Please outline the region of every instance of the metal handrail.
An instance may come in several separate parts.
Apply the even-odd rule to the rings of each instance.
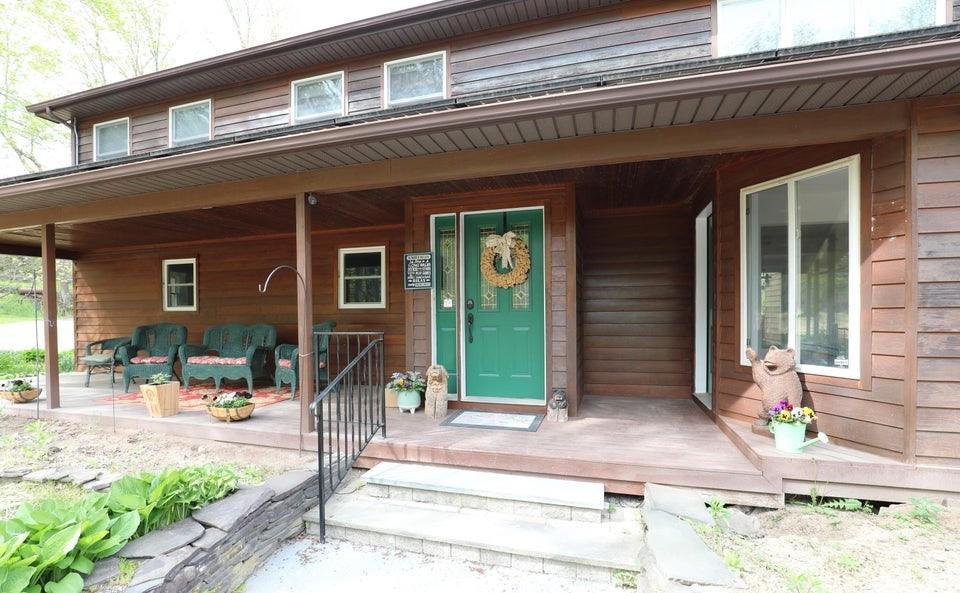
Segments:
[[[330,372],[338,372],[322,389],[318,381],[314,387],[315,398],[309,407],[317,422],[319,501],[319,527],[321,539],[325,538],[325,505],[363,451],[378,433],[386,438],[386,409],[384,397],[385,378],[384,373],[384,340],[382,332],[314,332],[314,350],[319,351],[319,341],[323,336],[328,339],[325,365],[335,359],[336,369],[326,368]],[[350,361],[339,367],[343,346]],[[318,371],[322,361],[315,361]]]

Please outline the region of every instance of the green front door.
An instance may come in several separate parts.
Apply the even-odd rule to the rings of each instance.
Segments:
[[[465,394],[468,398],[493,398],[526,399],[541,401],[545,400],[543,214],[541,210],[523,210],[494,213],[468,214],[464,216],[463,232],[464,242],[464,269],[463,322]],[[529,246],[532,265],[527,280],[521,285],[505,289],[489,284],[480,273],[480,257],[489,234],[502,234],[511,230]]]

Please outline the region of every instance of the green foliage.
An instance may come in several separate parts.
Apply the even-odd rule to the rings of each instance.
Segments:
[[[784,576],[785,586],[790,593],[827,593],[820,579],[812,575],[805,573],[788,573]]]
[[[862,567],[862,563],[860,558],[850,553],[842,553],[834,559],[835,563],[844,570],[851,573],[859,571]]]
[[[23,455],[31,459],[39,460],[47,458],[48,453],[48,446],[56,435],[54,431],[50,430],[44,422],[40,420],[35,420],[28,423],[25,427],[25,431],[29,442],[23,447],[21,451]]]
[[[743,562],[741,557],[737,553],[730,551],[725,554],[724,559],[727,566],[733,570],[739,573],[743,570]]]
[[[125,478],[113,484],[107,494],[90,493],[79,499],[50,499],[22,505],[13,518],[0,523],[0,590],[4,593],[81,593],[83,575],[91,572],[97,560],[113,555],[131,539],[185,517],[193,510],[228,494],[236,488],[237,474],[233,468],[224,466],[205,466],[167,470],[156,475],[147,473]],[[136,566],[121,564],[121,575],[131,576]]]
[[[822,506],[832,509],[846,511],[856,512],[873,513],[873,506],[868,502],[856,499],[848,498],[846,499],[833,499],[822,501]]]
[[[43,372],[43,366],[45,355],[42,350],[32,349],[21,351],[0,351],[0,380],[32,376]],[[74,370],[74,350],[67,350],[58,353],[58,366],[60,372],[69,372]]]
[[[161,372],[150,376],[148,380],[148,384],[153,385],[161,385],[169,382],[171,377],[167,373]]]
[[[126,585],[131,581],[139,564],[138,562],[124,558],[120,558],[118,564],[118,574],[113,580],[113,585]]]
[[[707,503],[708,505],[708,509],[713,518],[715,523],[718,528],[726,521],[729,516],[730,512],[725,506],[725,502],[721,499],[715,496],[709,499]]]
[[[910,498],[908,502],[911,506],[909,513],[909,518],[924,526],[931,527],[938,527],[940,524],[940,515],[943,511],[943,507],[929,499],[916,497]]]
[[[615,569],[612,574],[614,584],[619,587],[629,589],[637,589],[637,576],[635,572],[619,569]]]

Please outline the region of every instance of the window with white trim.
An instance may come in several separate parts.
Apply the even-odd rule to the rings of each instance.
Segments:
[[[860,337],[859,156],[854,156],[741,190],[741,352],[750,346],[762,357],[770,346],[792,347],[797,351],[798,370],[815,374],[859,378]],[[750,364],[743,356],[741,364]]]
[[[723,55],[734,55],[924,28],[947,23],[948,6],[945,0],[718,0],[718,54]]]
[[[291,106],[292,122],[297,123],[325,118],[342,116],[345,112],[344,72],[337,72],[291,82]]]
[[[197,311],[197,276],[196,257],[186,259],[175,259],[163,260],[162,264],[163,276],[163,311]]]
[[[210,140],[212,136],[212,101],[208,99],[200,101],[173,107],[169,111],[169,132],[170,146],[180,146]]]
[[[386,289],[385,246],[374,247],[342,248],[338,250],[338,291],[340,308],[386,308]]]
[[[94,160],[98,161],[125,156],[129,155],[129,117],[95,124],[93,128]]]
[[[446,94],[446,52],[442,51],[384,63],[384,77],[385,103],[387,107],[444,98]]]

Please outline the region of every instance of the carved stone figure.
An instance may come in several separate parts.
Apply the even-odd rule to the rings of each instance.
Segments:
[[[431,365],[427,370],[425,374],[426,380],[425,403],[425,413],[434,419],[441,420],[446,417],[448,410],[447,390],[448,378],[448,373],[444,366],[440,365]]]
[[[800,406],[802,397],[802,387],[796,371],[796,354],[793,348],[781,349],[775,346],[771,346],[762,360],[758,358],[756,352],[748,347],[745,353],[747,358],[751,362],[753,379],[762,391],[761,405],[758,414],[758,419],[753,426],[763,429],[763,433],[767,432],[765,428],[769,420],[768,411],[782,400],[787,400],[792,406]]]
[[[568,419],[568,404],[565,391],[561,389],[554,390],[553,397],[548,404],[548,411],[547,418],[552,421],[561,422],[566,422]]]

